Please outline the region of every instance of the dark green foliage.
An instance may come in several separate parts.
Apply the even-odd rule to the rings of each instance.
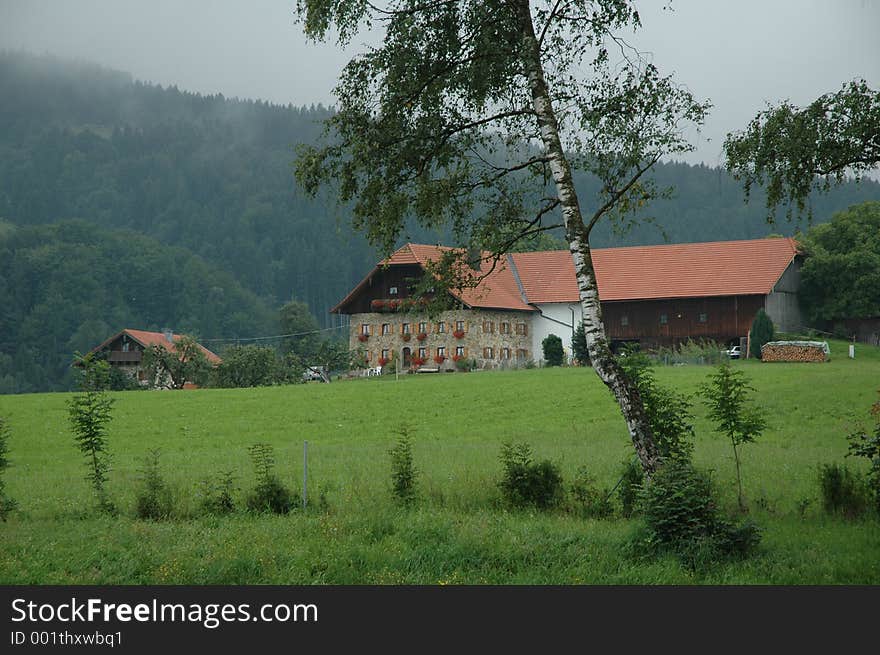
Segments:
[[[280,310],[280,328],[283,334],[288,335],[281,341],[281,348],[283,353],[293,353],[306,360],[310,359],[317,351],[321,340],[319,332],[320,326],[306,303],[298,301],[294,299],[284,305]]]
[[[750,355],[760,360],[762,346],[767,343],[774,340],[774,326],[770,318],[763,309],[759,309],[754,318],[751,326],[750,335]]]
[[[277,318],[264,302],[215,265],[210,265],[183,249],[166,246],[153,239],[128,231],[110,230],[79,221],[67,221],[56,224],[0,230],[0,362],[0,392],[11,393],[73,389],[77,385],[70,364],[70,352],[87,352],[124,327],[157,331],[169,326],[179,332],[192,330],[208,337],[242,335],[277,334]],[[129,383],[111,370],[109,389],[122,389]]]
[[[690,462],[672,459],[666,462],[643,488],[640,494],[640,504],[646,528],[640,547],[653,552],[669,551],[678,555],[691,565],[706,564],[723,557],[746,557],[756,548],[760,540],[760,530],[749,522],[738,526],[723,518],[719,510],[710,476],[694,468]]]
[[[618,360],[624,372],[639,390],[644,408],[654,436],[654,440],[661,457],[665,459],[671,457],[689,459],[692,453],[694,433],[690,400],[687,396],[662,387],[656,382],[651,359],[637,350],[629,349]]]
[[[5,521],[9,513],[16,507],[16,503],[5,494],[5,482],[4,477],[5,471],[9,466],[9,461],[8,457],[10,430],[9,425],[5,418],[0,417],[0,520]]]
[[[572,343],[573,356],[581,366],[590,366],[590,359],[584,328],[582,323],[579,323],[575,328]]]
[[[849,318],[867,318],[880,316],[880,202],[874,201],[852,206],[848,209],[834,214],[830,222],[812,227],[801,240],[806,256],[801,271],[801,286],[798,294],[809,320],[826,324]],[[843,330],[843,339],[850,336],[843,325],[835,325],[834,331]]]
[[[581,467],[578,471],[575,478],[572,482],[569,490],[573,508],[578,513],[586,517],[599,519],[609,517],[613,512],[613,506],[610,500],[611,492],[606,488],[598,488],[587,467]]]
[[[819,472],[819,485],[823,506],[826,512],[834,514],[841,514],[849,518],[853,518],[862,515],[868,506],[867,490],[865,481],[862,477],[848,469],[845,465],[833,464],[828,464],[820,467]]]
[[[870,465],[867,477],[867,484],[873,498],[875,510],[880,514],[880,400],[872,406],[871,412],[875,420],[875,424],[872,434],[864,430],[857,430],[848,437],[849,445],[847,456],[854,456],[867,459]]]
[[[531,448],[527,443],[513,444],[503,444],[500,457],[503,468],[503,476],[499,484],[505,502],[514,508],[533,507],[540,509],[548,509],[558,506],[564,495],[563,479],[559,467],[548,460],[533,462]]]
[[[93,486],[100,509],[109,513],[115,513],[115,506],[110,500],[106,491],[107,475],[110,469],[110,457],[107,447],[107,423],[111,420],[113,401],[104,390],[108,387],[109,366],[106,362],[94,359],[91,355],[79,357],[76,362],[80,371],[79,392],[68,401],[69,419],[76,444],[85,458],[88,471],[86,478]]]
[[[637,460],[627,459],[623,464],[621,474],[621,478],[617,490],[618,498],[621,504],[621,512],[624,517],[630,517],[638,510],[638,498],[645,480],[644,471]]]
[[[161,345],[153,344],[144,350],[142,364],[151,383],[160,388],[182,389],[186,383],[193,383],[201,386],[205,385],[211,373],[212,365],[208,362],[207,357],[195,338],[190,335],[181,335],[175,342],[175,348],[173,352]]]
[[[701,385],[701,393],[709,409],[708,417],[715,422],[717,432],[727,437],[730,441],[733,449],[736,466],[739,505],[741,510],[746,510],[742,487],[739,446],[753,442],[761,435],[766,426],[766,422],[761,411],[753,405],[748,393],[754,390],[746,380],[744,371],[733,369],[729,363],[724,363],[717,368],[716,373],[709,378],[708,382]]]
[[[414,464],[412,449],[412,435],[408,426],[402,425],[397,428],[398,438],[395,444],[389,451],[391,467],[392,494],[397,501],[403,504],[412,503],[416,497],[416,482],[418,471]]]
[[[880,141],[877,134],[880,121],[880,92],[871,89],[864,80],[855,80],[843,85],[839,91],[822,95],[805,108],[795,107],[787,101],[761,112],[743,132],[728,134],[724,145],[728,167],[737,179],[743,181],[747,199],[753,186],[765,186],[767,193],[766,203],[770,220],[774,217],[776,208],[787,203],[789,218],[795,206],[800,214],[807,208],[811,190],[827,191],[833,184],[842,184],[852,172],[858,175],[874,169],[880,160]]]
[[[254,345],[228,347],[222,354],[223,362],[214,368],[212,376],[212,386],[227,388],[255,387],[298,382],[302,382],[302,368],[296,355],[290,354],[281,358],[273,348]]]
[[[542,349],[545,365],[550,366],[562,366],[564,362],[564,351],[562,341],[560,337],[554,334],[549,334],[542,342]]]
[[[235,511],[235,501],[233,496],[234,488],[234,477],[232,471],[226,471],[217,476],[204,479],[200,484],[200,504],[203,511],[209,514],[220,515],[229,514]]]
[[[262,443],[257,443],[248,448],[256,474],[257,484],[248,496],[246,504],[249,510],[255,512],[267,512],[279,514],[287,514],[294,508],[299,496],[286,487],[274,473],[274,449],[270,444]]]
[[[137,492],[135,506],[136,515],[139,519],[152,520],[160,520],[169,518],[173,510],[173,505],[171,492],[160,471],[160,452],[157,448],[149,451],[143,462],[140,480],[140,487]]]

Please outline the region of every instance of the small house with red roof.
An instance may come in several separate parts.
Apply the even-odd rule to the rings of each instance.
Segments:
[[[142,366],[143,353],[148,348],[155,345],[164,348],[172,353],[176,351],[176,342],[181,339],[183,335],[175,334],[170,330],[158,332],[130,329],[123,329],[91,350],[90,353],[103,355],[111,366],[116,367],[138,381],[141,385],[146,386],[150,384],[145,370]],[[222,362],[220,357],[200,344],[198,345],[209,363],[216,365]]]
[[[406,307],[414,282],[422,278],[429,262],[439,261],[444,248],[408,243],[374,268],[331,312],[351,315],[351,347],[364,347],[370,367],[398,357],[405,368],[422,365],[450,369],[453,358],[472,358],[485,368],[541,359],[543,339],[551,333],[561,337],[570,354],[573,329],[582,319],[577,281],[572,256],[567,250],[507,254],[493,269],[485,258],[481,264],[482,282],[476,287],[452,293],[458,307],[430,320]],[[763,307],[780,331],[797,331],[802,324],[797,298],[800,264],[796,242],[788,237],[751,240],[599,249],[592,251],[606,331],[614,346],[635,342],[647,347],[669,345],[689,339],[710,339],[723,343],[746,336],[757,311]]]

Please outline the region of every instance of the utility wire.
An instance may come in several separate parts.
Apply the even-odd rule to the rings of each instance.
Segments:
[[[350,327],[347,325],[341,325],[312,331],[268,336],[250,337],[215,338],[209,339],[200,339],[199,343],[218,342],[232,342],[253,341],[270,340],[291,337],[305,336]]]

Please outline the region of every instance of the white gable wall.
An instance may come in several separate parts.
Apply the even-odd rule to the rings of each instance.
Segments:
[[[540,311],[533,316],[532,323],[532,349],[535,361],[539,362],[543,361],[543,351],[542,342],[549,334],[554,334],[562,339],[566,357],[570,361],[572,354],[572,319],[574,315],[575,326],[583,319],[579,303],[546,303],[532,305]]]

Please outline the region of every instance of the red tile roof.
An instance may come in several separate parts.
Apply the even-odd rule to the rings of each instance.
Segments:
[[[527,311],[534,311],[534,308],[524,301],[513,272],[505,259],[500,259],[493,271],[489,253],[482,253],[481,274],[486,276],[477,287],[465,289],[460,292],[452,292],[454,296],[471,307],[490,308]],[[335,307],[331,311],[340,311],[362,288],[368,284],[373,275],[385,266],[419,265],[424,269],[429,262],[439,262],[443,252],[451,249],[447,247],[417,244],[406,244],[393,253],[389,258],[377,264],[371,273],[360,283]]]
[[[174,345],[169,343],[165,337],[164,333],[130,329],[123,329],[122,331],[114,335],[92,350],[92,352],[97,352],[125,333],[145,348],[154,345],[159,345],[167,349],[171,352],[175,352],[176,348]],[[199,347],[209,362],[213,364],[218,364],[222,361],[220,357],[200,344]],[[178,341],[183,335],[172,334],[173,341]]]
[[[797,253],[797,244],[792,238],[769,238],[765,239],[598,249],[592,251],[601,300],[606,301],[742,295],[765,295],[770,293]],[[579,296],[572,259],[568,250],[511,254],[529,303],[578,302]]]
[[[767,239],[596,249],[592,252],[601,300],[606,301],[769,294],[797,253],[797,244],[792,238],[768,238]],[[459,298],[472,307],[531,310],[530,304],[579,302],[579,292],[572,260],[569,250],[513,253],[500,262],[477,288],[464,290]],[[429,261],[437,261],[446,247],[407,243],[381,263],[342,301],[331,311],[336,311],[348,303],[383,265],[425,265]],[[488,254],[484,252],[483,273],[489,270]]]

